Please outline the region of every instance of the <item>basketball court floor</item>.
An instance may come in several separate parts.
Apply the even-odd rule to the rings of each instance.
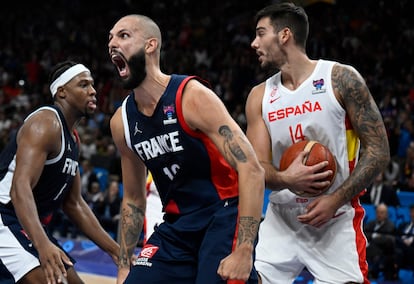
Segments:
[[[116,284],[116,279],[117,269],[110,256],[105,253],[93,243],[88,240],[81,240],[65,239],[61,238],[59,240],[64,249],[77,261],[75,267],[83,280],[88,284]],[[371,284],[414,284],[414,271],[400,271],[400,280],[391,282],[379,279],[380,280],[371,280]],[[299,277],[295,280],[294,284],[313,284],[312,276],[307,271],[303,271]]]

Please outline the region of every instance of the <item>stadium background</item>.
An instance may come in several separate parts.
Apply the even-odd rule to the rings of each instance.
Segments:
[[[107,52],[108,32],[116,20],[121,16],[132,13],[146,14],[154,19],[160,26],[163,36],[162,69],[167,73],[195,74],[207,79],[240,125],[245,129],[244,103],[251,87],[267,77],[260,68],[250,43],[254,36],[254,15],[257,10],[274,1],[219,1],[215,0],[205,1],[176,0],[164,1],[105,0],[99,1],[64,0],[50,1],[17,1],[9,1],[0,11],[0,150],[20,124],[27,113],[39,105],[51,102],[47,75],[54,64],[61,60],[72,59],[86,64],[93,72],[99,100],[99,110],[94,118],[82,123],[80,134],[89,137],[104,156],[108,145],[112,144],[108,124],[109,118],[127,93],[121,89]],[[365,79],[384,116],[389,136],[391,153],[401,163],[406,159],[405,147],[401,141],[401,129],[413,122],[414,92],[414,56],[414,26],[411,18],[414,5],[414,1],[342,0],[330,1],[304,0],[293,1],[304,5],[310,20],[310,35],[308,43],[308,53],[311,58],[331,59],[352,65],[358,69]],[[80,254],[87,255],[85,248],[88,244],[83,240],[83,244],[73,243],[73,247],[81,245]],[[387,107],[386,102],[390,99],[391,107]],[[403,189],[411,192],[409,187]]]

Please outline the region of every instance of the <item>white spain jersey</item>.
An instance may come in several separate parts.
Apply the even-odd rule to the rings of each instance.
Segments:
[[[358,159],[359,147],[359,140],[352,128],[345,111],[336,98],[334,94],[331,82],[331,73],[335,62],[331,61],[319,60],[312,74],[294,91],[288,89],[282,85],[280,72],[267,79],[262,104],[262,115],[270,134],[272,146],[272,162],[278,169],[281,156],[285,149],[294,143],[305,139],[318,141],[327,146],[337,159],[337,174],[334,182],[328,192],[334,191],[349,175]],[[286,203],[296,202],[298,197],[288,190],[273,191],[269,198],[272,202],[281,204]]]

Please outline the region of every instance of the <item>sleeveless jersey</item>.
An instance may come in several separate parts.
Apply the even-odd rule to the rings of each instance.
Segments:
[[[61,125],[61,149],[59,154],[54,158],[46,160],[42,173],[37,184],[33,189],[33,193],[39,216],[45,224],[52,214],[60,205],[63,198],[72,185],[75,176],[78,170],[78,163],[79,151],[77,142],[71,134],[67,126],[62,113],[56,106],[49,106],[47,107],[42,107],[30,114],[25,120],[29,119],[31,116],[39,111],[51,111],[55,113]],[[16,163],[16,154],[17,148],[16,139],[17,131],[16,134],[3,151],[0,156],[0,208],[2,213],[7,212],[15,215],[12,203],[10,201],[10,191]]]
[[[127,146],[137,154],[151,172],[162,202],[164,211],[168,214],[186,214],[205,207],[227,198],[238,196],[238,183],[236,171],[227,163],[211,140],[203,133],[191,130],[184,120],[181,103],[182,93],[185,85],[190,79],[199,78],[173,74],[167,87],[160,99],[151,118],[140,112],[134,99],[134,94],[130,94],[122,103],[122,116]]]
[[[331,81],[331,72],[335,62],[319,60],[312,74],[294,91],[288,89],[282,85],[280,72],[267,79],[262,104],[262,115],[270,135],[272,143],[272,162],[278,169],[281,156],[285,149],[294,143],[305,139],[310,140],[316,140],[327,146],[337,159],[337,172],[336,177],[328,192],[334,191],[349,175],[358,159],[359,147],[359,140],[352,128],[346,113],[335,97]],[[276,203],[296,202],[297,196],[288,190],[272,191],[269,199]]]

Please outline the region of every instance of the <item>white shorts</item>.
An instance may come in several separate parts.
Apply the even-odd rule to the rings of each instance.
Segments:
[[[17,237],[8,226],[4,226],[0,215],[0,237],[1,241],[0,248],[0,261],[1,259],[0,268],[0,282],[2,283],[7,279],[11,280],[13,277],[15,282],[19,281],[23,276],[36,267],[40,265],[39,259],[33,254],[34,249],[32,244],[25,236],[23,232],[18,232]]]
[[[269,202],[264,219],[260,226],[258,244],[256,248],[256,256],[255,267],[261,277],[263,284],[282,284],[293,283],[296,278],[302,271],[306,267],[315,278],[314,283],[330,283],[334,284],[351,282],[362,283],[369,283],[367,277],[368,267],[365,259],[366,239],[362,230],[362,222],[364,215],[363,207],[357,201],[354,207],[347,205],[339,209],[335,217],[321,228],[317,228],[297,222],[297,216],[303,213],[307,204],[286,205]]]
[[[19,223],[16,216],[5,213],[4,214],[0,213],[0,283],[15,283],[18,281],[29,272],[40,265],[39,257],[37,251]],[[50,241],[59,247],[63,252],[63,248],[59,245],[58,241],[49,234],[48,235]],[[66,253],[66,254],[74,264],[76,261]]]

